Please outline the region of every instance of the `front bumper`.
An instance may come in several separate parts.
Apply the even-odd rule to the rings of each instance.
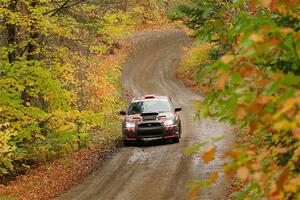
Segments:
[[[174,138],[179,137],[179,129],[178,125],[174,125],[170,126],[166,126],[148,127],[137,127],[133,129],[134,128],[123,128],[123,141],[135,141],[139,140],[144,141],[161,140]]]

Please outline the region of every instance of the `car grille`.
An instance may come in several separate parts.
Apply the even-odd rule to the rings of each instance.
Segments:
[[[153,129],[151,130],[146,130],[138,131],[138,135],[141,136],[158,136],[162,135],[162,130],[158,129]]]
[[[161,123],[144,123],[137,125],[142,128],[146,128],[157,127],[161,126]]]
[[[153,123],[143,123],[138,125],[138,129],[137,134],[140,136],[158,136],[162,135],[163,131],[163,129],[161,127],[161,123],[155,122],[151,122]]]

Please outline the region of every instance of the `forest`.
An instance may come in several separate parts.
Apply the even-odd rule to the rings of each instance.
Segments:
[[[121,69],[120,65],[126,57],[127,48],[118,39],[140,28],[148,21],[160,18],[161,13],[165,4],[161,1],[146,1],[58,0],[0,0],[0,9],[0,102],[0,176],[12,175],[24,172],[34,164],[42,163],[87,146],[109,143],[119,138],[119,119],[117,111],[124,107],[120,82]]]
[[[121,83],[122,65],[128,56],[131,48],[122,42],[121,38],[138,31],[152,23],[157,24],[167,18],[175,24],[183,24],[194,39],[193,47],[187,50],[187,55],[177,72],[177,76],[204,96],[204,100],[195,102],[197,119],[212,119],[236,126],[236,142],[231,149],[223,155],[224,164],[223,171],[232,184],[230,185],[228,199],[300,199],[300,22],[300,0],[294,0],[147,0],[0,0],[0,172],[1,182],[24,173],[37,165],[51,161],[81,149],[105,145],[120,140],[120,119],[117,112],[125,108],[126,103]],[[196,180],[187,185],[190,191],[189,198],[193,199],[204,189],[216,183],[222,172],[213,171],[208,181]],[[215,160],[216,146],[203,143],[187,148],[186,152],[199,154],[206,164]],[[215,142],[221,141],[224,137],[215,138]]]

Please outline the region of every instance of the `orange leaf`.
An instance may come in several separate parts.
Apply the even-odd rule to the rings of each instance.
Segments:
[[[229,168],[225,170],[225,174],[228,179],[231,179],[234,175],[234,170],[231,168]]]
[[[267,149],[263,149],[262,153],[260,153],[257,157],[257,161],[261,162],[266,158],[270,156],[271,156],[269,151]]]
[[[252,135],[254,132],[257,126],[257,124],[253,122],[250,124],[250,128],[249,133],[250,134]]]
[[[216,150],[215,146],[211,146],[213,145],[209,146],[204,152],[203,151],[202,158],[206,164],[213,160],[215,156]]]
[[[251,106],[251,111],[255,113],[258,113],[262,110],[263,106],[257,102],[254,102]]]
[[[219,172],[215,171],[210,175],[210,183],[212,183],[212,184],[216,183],[216,182],[218,178],[218,173]]]
[[[289,175],[289,170],[288,168],[284,168],[284,169],[280,175],[278,180],[277,183],[277,188],[280,189],[281,189],[287,180]]]
[[[257,3],[256,0],[252,0],[251,3],[251,12],[253,12],[256,8]]]
[[[242,119],[246,116],[247,116],[248,113],[247,112],[245,108],[243,107],[239,107],[236,112],[237,118],[241,120]]]
[[[262,6],[265,7],[269,7],[272,1],[270,0],[261,0]]]
[[[189,191],[189,195],[188,195],[190,200],[196,197],[200,192],[200,186],[195,187],[190,193]]]
[[[280,32],[287,34],[293,32],[293,29],[289,27],[284,27],[286,28],[280,28]]]
[[[300,139],[300,128],[298,127],[292,130],[293,135],[297,138]]]
[[[277,186],[274,180],[272,180],[270,188],[271,188],[271,193],[273,194],[277,192],[278,190]]]
[[[229,64],[230,62],[234,60],[235,57],[232,55],[225,55],[221,57],[221,61],[225,64]]]
[[[265,88],[265,87],[269,84],[270,80],[266,78],[263,78],[257,81],[257,87],[261,89]]]
[[[253,163],[251,166],[251,168],[257,171],[261,169],[263,167],[261,165],[257,163]]]
[[[218,90],[221,90],[225,88],[225,85],[228,79],[230,74],[228,73],[230,72],[226,72],[226,73],[221,74],[217,81],[216,82],[215,88]]]
[[[275,97],[264,95],[265,94],[260,94],[257,99],[257,102],[262,105],[265,105],[271,102],[274,98]]]
[[[243,166],[244,167],[240,167],[237,171],[237,177],[241,179],[242,181],[246,181],[249,175],[249,169],[247,167]]]
[[[262,173],[258,172],[254,173],[252,176],[251,174],[251,179],[260,180],[261,180],[263,176],[262,177]]]
[[[243,67],[241,70],[241,74],[243,77],[247,77],[251,75],[253,71],[253,67],[249,66],[247,67]]]

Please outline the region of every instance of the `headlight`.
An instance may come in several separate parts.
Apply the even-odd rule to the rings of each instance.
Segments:
[[[172,119],[168,119],[170,120],[166,120],[164,123],[164,126],[167,126],[174,125],[174,120]]]
[[[135,128],[135,124],[131,122],[126,122],[126,128]]]

